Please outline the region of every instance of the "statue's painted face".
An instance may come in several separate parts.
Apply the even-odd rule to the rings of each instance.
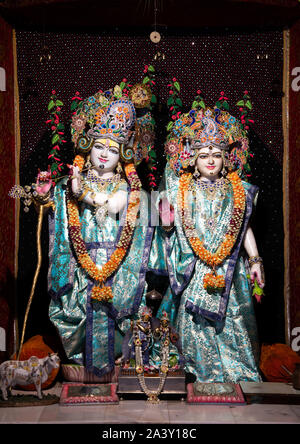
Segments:
[[[92,148],[91,151],[90,157],[92,165],[96,168],[101,172],[106,173],[114,171],[118,163],[120,157],[119,152],[119,144],[113,140],[101,138],[102,139],[96,139]]]
[[[222,152],[220,149],[213,147],[208,147],[204,148],[200,148],[198,156],[196,162],[196,166],[202,178],[213,180],[217,179],[219,176],[223,166],[223,161]]]

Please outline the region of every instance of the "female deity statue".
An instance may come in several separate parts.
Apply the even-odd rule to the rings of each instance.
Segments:
[[[66,355],[71,361],[85,366],[86,370],[100,376],[114,369],[116,355],[121,353],[123,332],[128,330],[132,316],[138,311],[145,287],[145,274],[152,236],[152,229],[146,224],[137,224],[141,198],[141,183],[135,169],[135,164],[141,161],[147,154],[148,147],[141,142],[138,136],[142,131],[153,131],[149,109],[142,110],[137,118],[135,104],[126,96],[120,96],[120,87],[114,89],[99,93],[83,101],[73,117],[72,136],[77,154],[71,167],[69,178],[61,179],[52,191],[52,199],[55,210],[49,214],[49,225],[50,245],[49,254],[50,264],[48,278],[51,301],[49,309],[50,319],[58,330]],[[44,201],[50,193],[51,182],[42,172],[39,176],[36,190]]]
[[[169,275],[170,285],[164,297],[157,316],[164,310],[168,313],[171,321],[179,335],[185,360],[185,371],[199,382],[219,382],[260,381],[257,363],[258,345],[250,281],[256,280],[260,288],[264,286],[262,263],[249,222],[258,188],[240,179],[238,164],[247,158],[248,148],[247,134],[240,123],[226,111],[206,108],[201,110],[192,109],[189,113],[181,115],[175,122],[165,145],[167,162],[160,199],[160,212],[163,228],[159,227],[155,233],[149,267]]]

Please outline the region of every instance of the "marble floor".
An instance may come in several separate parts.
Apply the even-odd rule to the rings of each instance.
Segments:
[[[114,425],[124,426],[124,430],[132,424],[172,425],[183,425],[190,426],[200,424],[300,424],[300,405],[292,404],[263,404],[255,402],[250,404],[237,406],[213,405],[188,405],[183,401],[163,400],[158,404],[154,405],[142,400],[121,400],[118,405],[63,406],[58,403],[41,407],[37,406],[29,407],[0,407],[0,424],[93,424],[112,425],[111,431]],[[269,383],[243,383],[242,388],[243,392],[257,394],[261,392],[265,393],[290,394],[294,392],[298,395],[300,393],[287,384]],[[60,396],[61,384],[59,383],[53,388],[43,393],[54,393]]]

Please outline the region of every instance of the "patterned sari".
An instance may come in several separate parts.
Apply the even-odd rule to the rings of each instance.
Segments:
[[[67,357],[74,362],[84,365],[86,369],[100,377],[114,369],[115,358],[121,350],[121,342],[117,346],[114,338],[118,337],[120,342],[125,332],[130,326],[130,320],[138,311],[145,289],[145,278],[153,231],[151,227],[144,225],[136,225],[131,245],[123,262],[119,268],[107,283],[112,286],[113,296],[113,303],[91,302],[91,290],[94,283],[88,275],[79,265],[73,252],[69,239],[66,203],[66,180],[62,180],[55,188],[53,199],[55,206],[55,212],[49,215],[49,231],[50,239],[48,285],[49,291],[52,298],[49,309],[50,318],[59,332]],[[108,214],[103,223],[98,224],[95,215],[95,209],[81,202],[80,214],[82,229],[82,235],[92,260],[100,267],[108,260],[115,248],[120,236],[123,223],[125,219],[126,209],[116,219]],[[107,193],[112,193],[117,184],[108,184]],[[87,182],[89,187],[97,191],[96,184]],[[124,182],[123,190],[128,192],[128,185]]]
[[[159,226],[155,233],[148,267],[156,273],[169,275],[170,284],[159,310],[167,310],[172,323],[179,334],[185,361],[185,371],[194,374],[199,382],[223,382],[260,381],[258,369],[258,346],[256,324],[248,275],[248,271],[241,246],[249,222],[258,188],[243,181],[246,197],[246,211],[239,235],[230,256],[217,269],[218,274],[224,275],[226,284],[224,291],[220,292],[216,291],[208,292],[203,285],[203,276],[212,270],[203,262],[196,258],[183,231],[177,209],[177,196],[179,179],[167,166],[164,177],[163,192],[175,209],[175,228],[168,234]],[[233,206],[233,197],[232,186],[228,180],[222,179],[213,186],[206,186],[201,182],[194,181],[189,194],[189,204],[192,210],[192,216],[199,238],[204,241],[204,247],[214,253],[220,244],[228,228]]]

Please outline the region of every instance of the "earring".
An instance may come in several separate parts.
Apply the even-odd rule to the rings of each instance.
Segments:
[[[116,173],[121,175],[123,173],[123,169],[121,164],[119,161],[118,164],[116,168]]]
[[[195,172],[194,170],[193,176],[195,180],[199,179],[201,175],[196,166],[195,168]]]
[[[232,172],[234,167],[233,166],[233,165],[229,158],[226,158],[225,162],[224,163],[224,168],[225,166],[228,172]]]
[[[88,169],[92,167],[92,164],[90,160],[90,155],[88,155],[86,159],[86,161],[84,167],[84,168],[88,168]]]
[[[227,171],[225,167],[225,165],[224,165],[221,171],[221,174],[224,178],[227,174]]]
[[[225,178],[228,173],[228,171],[231,171],[231,164],[229,158],[229,154],[223,151],[222,153],[223,163],[223,167],[221,171],[221,175]]]

